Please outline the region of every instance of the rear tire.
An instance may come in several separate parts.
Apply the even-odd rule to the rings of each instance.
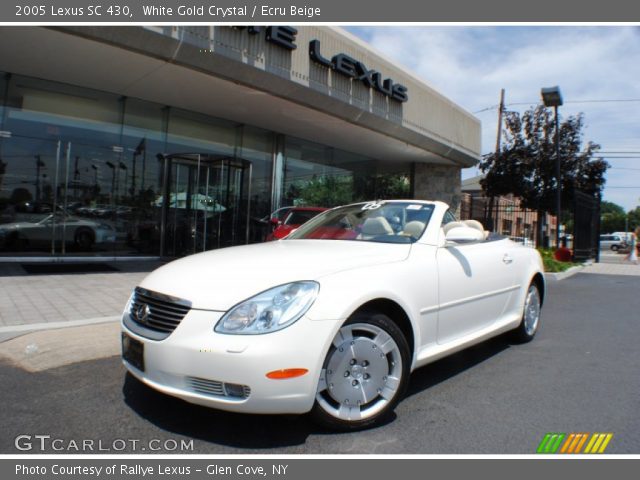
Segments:
[[[20,251],[25,250],[28,246],[28,242],[25,238],[21,237],[18,232],[12,232],[8,237],[5,244],[7,250]]]
[[[522,320],[518,327],[514,330],[512,335],[515,342],[518,343],[526,343],[532,341],[540,325],[541,305],[541,298],[539,289],[535,282],[532,282],[529,286],[525,299]]]
[[[361,312],[354,315],[341,328],[334,339],[325,359],[321,373],[315,403],[311,413],[313,419],[323,426],[336,430],[351,431],[373,426],[388,416],[405,393],[408,382],[411,358],[410,351],[407,341],[399,327],[386,315],[374,312]]]

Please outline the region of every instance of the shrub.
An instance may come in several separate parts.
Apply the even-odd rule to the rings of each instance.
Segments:
[[[563,262],[570,262],[572,259],[572,254],[571,250],[565,247],[561,247],[556,250],[554,254],[554,258],[558,261]]]
[[[562,272],[578,264],[569,261],[567,262],[563,262],[556,260],[554,256],[555,252],[551,249],[547,249],[539,248],[538,250],[540,253],[544,264],[545,272]]]

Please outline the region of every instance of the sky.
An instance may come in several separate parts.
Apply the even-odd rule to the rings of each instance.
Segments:
[[[366,26],[346,29],[371,45],[390,60],[407,68],[425,82],[474,115],[482,122],[482,154],[493,152],[496,142],[498,107],[501,87],[505,89],[506,110],[522,112],[541,102],[540,87],[560,86],[565,104],[559,108],[560,119],[583,112],[585,116],[584,143],[591,141],[601,145],[601,155],[612,167],[607,173],[603,199],[623,206],[627,211],[640,205],[640,27],[610,26],[583,27],[579,26]],[[477,168],[463,169],[462,179],[480,174]]]

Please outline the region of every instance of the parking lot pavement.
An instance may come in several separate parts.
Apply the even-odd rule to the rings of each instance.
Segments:
[[[614,434],[606,453],[640,453],[640,378],[636,369],[640,362],[637,329],[637,302],[632,301],[640,290],[640,277],[580,273],[566,280],[550,283],[540,330],[535,340],[527,345],[512,345],[504,335],[419,369],[412,376],[407,397],[400,403],[389,422],[377,428],[361,432],[341,434],[318,429],[306,416],[265,416],[232,414],[195,406],[158,393],[127,376],[118,356],[108,356],[29,372],[19,357],[0,360],[0,431],[0,453],[18,454],[14,439],[20,434],[46,435],[63,440],[63,444],[86,439],[100,440],[105,448],[112,448],[116,439],[132,439],[138,443],[127,442],[124,452],[148,453],[148,440],[193,441],[193,450],[175,452],[162,447],[157,453],[250,453],[321,454],[534,453],[546,432],[610,432]],[[99,341],[117,349],[117,331],[83,336],[86,348]],[[50,449],[24,453],[93,453]],[[36,333],[21,338],[24,349]],[[39,339],[41,349],[46,350],[45,338]],[[95,453],[119,453],[114,449]],[[0,352],[10,343],[0,344]]]
[[[107,273],[39,274],[29,274],[20,264],[8,263],[0,263],[0,341],[11,336],[11,332],[24,330],[9,328],[16,326],[20,326],[73,321],[89,321],[112,320],[121,313],[133,288],[151,271],[162,263],[155,261],[143,262],[131,261],[105,264]]]

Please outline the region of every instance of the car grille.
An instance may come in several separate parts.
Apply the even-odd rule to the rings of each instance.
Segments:
[[[147,329],[167,335],[174,331],[181,321],[191,309],[191,304],[187,301],[144,289],[140,287],[136,287],[130,305],[129,315],[132,321],[141,326]]]
[[[251,392],[250,386],[227,383],[195,377],[186,377],[188,386],[195,392],[203,395],[229,397],[239,399],[245,399],[249,397]]]

